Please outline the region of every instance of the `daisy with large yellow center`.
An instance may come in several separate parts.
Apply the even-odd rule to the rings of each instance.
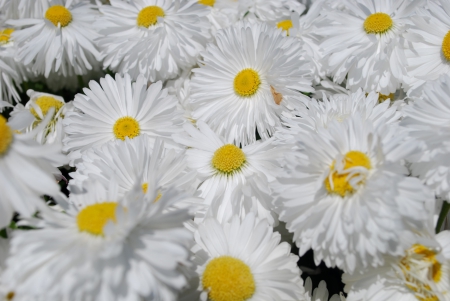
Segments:
[[[399,265],[401,271],[402,271],[406,286],[414,292],[418,300],[423,301],[439,301],[439,299],[432,289],[429,283],[437,283],[441,280],[442,274],[442,264],[437,259],[437,252],[423,245],[416,244],[406,251],[406,256],[403,257]]]
[[[231,174],[235,172],[240,170],[246,161],[246,157],[244,153],[240,148],[232,144],[228,144],[223,146],[216,150],[213,156],[212,160],[212,164],[215,169],[221,173],[227,174]]]
[[[239,72],[236,76],[234,80],[234,89],[236,93],[240,96],[245,97],[249,97],[254,95],[258,90],[260,86],[261,82],[258,72],[251,68],[246,68]]]
[[[6,118],[4,118],[1,114],[0,117],[0,157],[4,155],[8,150],[13,140],[13,132],[9,126],[8,126]]]
[[[221,256],[211,260],[206,266],[202,276],[202,285],[205,291],[208,291],[208,296],[211,301],[243,301],[247,300],[253,296],[256,287],[252,272],[249,266],[241,260],[230,256]]]
[[[98,236],[104,236],[103,229],[109,220],[116,222],[115,212],[118,204],[115,202],[106,202],[104,203],[99,203],[87,206],[80,211],[77,216],[77,224],[79,232],[86,232],[93,235]]]
[[[156,25],[158,21],[158,17],[162,17],[166,16],[164,11],[161,7],[157,6],[147,6],[140,11],[137,18],[137,25],[141,27],[149,28],[151,26]]]
[[[55,114],[63,107],[64,103],[51,96],[41,96],[36,100],[35,104],[41,109],[43,117],[45,117],[50,109],[51,107],[55,108],[54,114]],[[36,118],[40,118],[40,117],[34,108],[32,107],[30,111]]]
[[[324,183],[327,191],[331,194],[336,194],[342,197],[352,194],[355,191],[355,187],[350,183],[352,179],[358,179],[357,185],[363,184],[365,177],[364,171],[365,171],[371,168],[371,162],[367,155],[359,151],[351,151],[346,153],[339,165],[338,166],[335,160],[331,165],[329,174]]]
[[[379,12],[372,14],[365,19],[364,24],[364,30],[369,34],[382,34],[386,32],[392,28],[394,24],[392,19],[388,14],[380,12]]]
[[[59,23],[61,27],[66,27],[73,20],[72,15],[70,11],[65,7],[61,5],[56,5],[52,6],[47,10],[44,17],[56,26],[58,26]]]
[[[114,134],[116,139],[126,140],[125,139],[125,137],[132,139],[140,135],[140,126],[138,121],[132,117],[128,116],[126,116],[118,119],[115,123],[113,127],[113,132]]]

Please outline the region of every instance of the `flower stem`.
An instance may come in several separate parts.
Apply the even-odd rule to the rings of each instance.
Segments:
[[[450,208],[450,203],[449,203],[445,201],[444,200],[443,204],[438,220],[436,227],[436,233],[439,233],[443,223],[446,217],[449,212]]]

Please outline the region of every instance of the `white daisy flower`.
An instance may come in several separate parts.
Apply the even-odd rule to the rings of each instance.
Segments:
[[[64,134],[62,122],[65,116],[73,107],[72,102],[66,103],[62,97],[52,94],[37,92],[33,90],[28,90],[27,95],[31,98],[24,106],[20,103],[16,105],[11,113],[10,123],[14,125],[14,128],[27,133],[31,131],[39,125],[45,117],[50,109],[51,108],[55,109],[49,123],[41,131],[36,133],[36,140],[41,144],[52,144],[56,143],[62,145],[62,141]]]
[[[411,17],[412,24],[405,35],[405,37],[411,45],[405,52],[408,64],[408,75],[406,80],[408,88],[412,89],[416,88],[428,80],[436,80],[440,75],[450,73],[450,2],[443,0],[427,1],[427,7],[418,9],[415,16]]]
[[[240,23],[218,32],[216,36],[217,44],[209,44],[198,69],[193,69],[194,75],[191,81],[191,97],[194,119],[201,119],[208,123],[211,128],[229,141],[245,145],[256,141],[256,131],[263,140],[267,140],[274,132],[276,127],[281,125],[280,116],[283,111],[289,111],[297,107],[303,106],[302,100],[306,101],[310,99],[300,92],[312,92],[311,77],[312,67],[303,55],[300,42],[294,38],[284,36],[280,31],[263,23],[250,24],[246,23]]]
[[[15,40],[11,35],[14,31],[14,28],[0,28],[0,99],[1,99],[10,103],[21,101],[18,92],[21,91],[20,85],[24,79],[26,81],[25,70],[22,64],[15,61],[14,57],[17,50]],[[2,107],[0,107],[0,112],[2,112]]]
[[[195,233],[195,240],[197,244],[192,250],[196,252],[194,261],[198,264],[197,272],[200,278],[199,289],[201,293],[200,300],[204,301],[208,300],[215,301],[244,300],[248,301],[265,300],[305,300],[304,292],[300,276],[301,272],[297,266],[298,257],[290,253],[290,245],[286,243],[280,243],[280,235],[272,229],[265,220],[257,220],[251,213],[241,221],[238,216],[234,216],[230,222],[221,224],[215,218],[208,218],[200,225]]]
[[[52,300],[90,301],[97,300],[174,300],[177,293],[187,282],[180,270],[180,266],[190,266],[188,244],[192,239],[192,235],[182,224],[190,218],[186,210],[164,210],[169,206],[179,201],[181,197],[173,190],[164,194],[159,202],[155,203],[146,201],[156,198],[156,190],[151,191],[145,198],[139,186],[123,198],[119,197],[117,183],[112,179],[108,188],[104,188],[101,184],[93,182],[87,183],[87,193],[77,194],[71,192],[70,199],[71,203],[63,205],[65,213],[53,211],[43,214],[43,219],[29,222],[40,229],[28,231],[17,231],[11,241],[10,255],[2,280],[7,287],[19,294],[26,294],[31,297]],[[155,184],[150,184],[149,190],[153,188]]]
[[[214,133],[203,121],[197,121],[198,129],[188,122],[185,126],[185,133],[173,137],[176,141],[187,146],[186,156],[188,166],[197,172],[202,183],[198,188],[200,192],[200,196],[205,199],[206,204],[210,204],[211,206],[207,215],[212,215],[220,221],[227,221],[235,214],[241,216],[253,212],[262,218],[267,218],[271,225],[278,222],[272,211],[272,197],[269,182],[276,180],[272,175],[278,166],[277,160],[279,153],[283,151],[283,147],[274,147],[271,140],[262,143],[258,142],[241,148]]]
[[[98,41],[105,55],[104,66],[121,73],[129,73],[135,80],[141,72],[150,82],[175,78],[184,69],[190,68],[196,64],[200,51],[204,51],[204,47],[209,37],[210,25],[207,18],[208,10],[206,6],[199,4],[193,0],[136,0],[129,2],[116,0],[112,0],[110,4],[99,7],[103,17],[98,20],[104,28],[99,31],[105,36]]]
[[[401,123],[409,132],[411,136],[418,140],[422,144],[423,150],[420,155],[412,160],[413,162],[411,169],[414,176],[418,176],[424,183],[435,191],[436,195],[446,200],[450,200],[450,150],[448,146],[450,139],[450,114],[450,101],[447,96],[450,95],[450,76],[444,75],[435,81],[430,81],[422,88],[422,98],[415,101],[410,105],[406,106],[403,110],[405,117]]]
[[[348,293],[347,300],[352,301],[364,300],[365,301],[379,300],[426,301],[436,300],[445,301],[450,300],[450,231],[444,231],[436,235],[435,239],[423,237],[416,239],[415,243],[409,245],[408,249],[400,257],[387,259],[385,265],[375,269],[371,269],[359,275],[353,275],[343,274],[343,281],[346,285],[345,289]]]
[[[0,195],[0,229],[9,225],[15,211],[24,216],[29,217],[33,215],[38,209],[40,210],[46,205],[41,196],[45,195],[56,196],[60,195],[60,188],[55,179],[54,175],[60,174],[59,170],[53,166],[61,166],[65,161],[65,156],[61,154],[61,148],[56,145],[48,145],[44,146],[40,145],[34,140],[35,132],[41,131],[49,121],[53,110],[52,109],[46,119],[32,132],[25,134],[17,134],[8,124],[6,119],[0,115],[0,181],[2,188]]]
[[[170,138],[171,134],[182,131],[183,120],[181,112],[177,110],[177,101],[175,97],[168,95],[167,90],[162,88],[161,82],[154,83],[147,88],[147,79],[141,74],[133,84],[128,73],[123,77],[117,73],[115,79],[108,75],[100,80],[100,84],[94,81],[89,82],[90,89],[84,88],[84,94],[77,94],[73,103],[75,110],[68,113],[63,122],[66,137],[63,141],[64,145],[64,151],[68,152],[72,163],[79,160],[82,152],[90,148],[100,146],[109,141],[113,141],[118,139],[123,140],[127,137],[131,139],[145,133],[152,139],[159,137],[165,140],[166,144],[176,147]]]
[[[374,91],[387,95],[394,92],[399,88],[405,73],[406,61],[401,42],[402,35],[405,31],[409,18],[414,12],[415,8],[422,6],[425,0],[403,0],[399,1],[381,0],[348,0],[347,9],[343,11],[327,9],[326,14],[318,33],[325,37],[321,45],[325,56],[325,63],[335,82],[340,83],[347,79],[346,84],[348,89],[355,91],[359,88],[369,92]]]
[[[288,19],[292,11],[295,11],[301,14],[305,10],[305,6],[296,0],[239,0],[239,11],[241,19],[246,18],[252,20],[258,20],[263,22],[274,21],[284,17]]]
[[[143,181],[140,184],[144,193],[148,193],[148,185],[153,182],[157,183],[157,198],[153,201],[158,201],[165,192],[173,186],[189,195],[193,195],[197,187],[195,171],[188,168],[185,157],[185,151],[179,151],[164,149],[164,145],[158,138],[153,145],[153,141],[149,139],[147,135],[144,134],[131,140],[126,137],[125,141],[119,140],[109,142],[102,146],[88,151],[82,156],[82,162],[76,165],[77,171],[69,175],[73,178],[68,185],[72,186],[83,187],[86,182],[94,180],[100,182],[104,187],[108,187],[111,175],[114,174],[117,182],[119,196],[122,196],[131,191],[138,181]],[[186,199],[186,206],[192,205],[192,199]]]
[[[93,40],[99,36],[91,26],[98,16],[98,13],[91,4],[84,2],[73,4],[69,1],[61,0],[52,0],[51,5],[44,13],[37,18],[10,20],[7,22],[17,27],[23,27],[23,29],[17,30],[12,34],[17,44],[18,49],[16,59],[31,69],[31,71],[37,74],[44,74],[46,78],[51,73],[57,73],[65,77],[70,76],[75,74],[80,75],[86,74],[98,63],[101,57]]]
[[[280,213],[280,220],[286,222],[288,230],[294,233],[294,239],[300,250],[300,256],[312,248],[317,266],[322,259],[328,267],[336,266],[350,273],[360,267],[383,265],[383,254],[397,255],[404,251],[399,240],[403,232],[422,228],[427,217],[434,209],[434,196],[418,179],[407,176],[409,172],[403,164],[404,160],[417,151],[417,144],[395,125],[389,124],[380,124],[375,128],[372,121],[356,116],[340,122],[335,120],[328,123],[328,128],[319,128],[315,131],[305,132],[299,138],[300,149],[296,155],[291,156],[296,160],[288,160],[285,170],[273,186],[279,196],[275,203]]]

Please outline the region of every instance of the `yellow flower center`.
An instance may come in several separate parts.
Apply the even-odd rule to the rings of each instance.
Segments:
[[[202,277],[203,290],[208,291],[208,298],[213,301],[245,301],[252,297],[255,291],[255,282],[250,267],[241,260],[228,256],[223,256],[213,259],[208,263]]]
[[[261,83],[259,75],[256,71],[250,68],[248,68],[239,72],[236,76],[234,80],[234,89],[237,94],[241,96],[246,97],[254,95],[257,91]]]
[[[0,45],[3,45],[8,43],[10,39],[11,34],[14,32],[14,29],[10,28],[7,28],[0,31]]]
[[[421,301],[439,301],[438,297],[434,294],[430,284],[432,282],[436,283],[441,280],[442,272],[441,264],[436,257],[436,252],[423,245],[416,244],[405,252],[406,256],[402,258],[399,265],[405,281],[405,285],[415,293],[417,299]]]
[[[140,127],[138,121],[137,122],[134,118],[127,116],[125,117],[119,118],[115,123],[113,127],[113,131],[116,138],[117,139],[125,140],[125,137],[132,139],[140,134]]]
[[[238,170],[243,166],[246,161],[246,157],[244,153],[240,148],[232,144],[228,144],[223,146],[216,150],[213,156],[212,163],[213,167],[217,170],[223,173],[230,174]]]
[[[51,22],[56,26],[58,26],[58,23],[63,27],[67,26],[72,20],[72,15],[70,11],[68,9],[61,5],[54,5],[49,8],[46,12],[45,17],[47,19]]]
[[[139,13],[137,19],[137,25],[143,27],[147,28],[156,24],[158,20],[158,17],[164,17],[165,15],[164,10],[158,6],[150,6],[143,8]]]
[[[366,171],[371,168],[371,163],[369,158],[364,153],[357,151],[351,151],[345,154],[341,162],[332,161],[333,162],[330,168],[330,172],[324,183],[325,187],[328,192],[337,194],[343,197],[354,192],[355,186],[364,183]]]
[[[450,31],[448,31],[448,32],[445,36],[442,43],[442,51],[445,58],[449,61],[450,61]]]
[[[1,114],[0,117],[0,156],[5,154],[8,150],[12,142],[13,138],[13,132],[9,126],[8,127],[7,121]]]
[[[50,108],[54,107],[55,109],[54,115],[55,114],[61,109],[64,104],[64,103],[50,96],[41,96],[35,101],[36,105],[38,105],[41,110],[44,117],[45,117],[48,112]],[[34,108],[31,108],[30,111],[36,118],[40,118],[38,114]]]
[[[291,20],[284,20],[277,23],[277,28],[281,28],[282,30],[287,32],[287,35],[289,35],[289,29],[293,27],[293,24]]]
[[[386,32],[390,29],[391,29],[393,25],[393,21],[389,15],[385,13],[379,12],[378,13],[370,14],[372,15],[368,16],[364,22],[364,27],[365,31],[369,34],[381,34]]]
[[[213,7],[215,3],[215,0],[200,0],[197,2],[206,6],[210,6]]]
[[[80,232],[87,232],[94,235],[100,236],[104,236],[103,229],[109,220],[116,222],[115,211],[118,204],[114,202],[107,202],[103,203],[99,203],[87,206],[78,213],[77,218],[77,222],[78,228]]]

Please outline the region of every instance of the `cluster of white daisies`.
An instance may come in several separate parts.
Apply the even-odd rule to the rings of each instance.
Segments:
[[[312,248],[315,262],[342,269],[347,301],[450,301],[450,231],[442,230],[450,205],[450,121],[450,0],[161,0],[0,0],[0,215],[0,217],[0,299],[11,301],[139,301],[143,300],[238,301],[329,301],[325,282],[313,291],[310,279],[304,283],[290,244],[296,243],[300,257]],[[89,80],[89,85],[71,99],[41,91],[21,91],[22,82],[41,82],[52,91],[76,90]],[[331,296],[332,301],[346,300],[343,294]],[[62,175],[70,169],[70,180]],[[61,191],[66,182],[69,194]]]

